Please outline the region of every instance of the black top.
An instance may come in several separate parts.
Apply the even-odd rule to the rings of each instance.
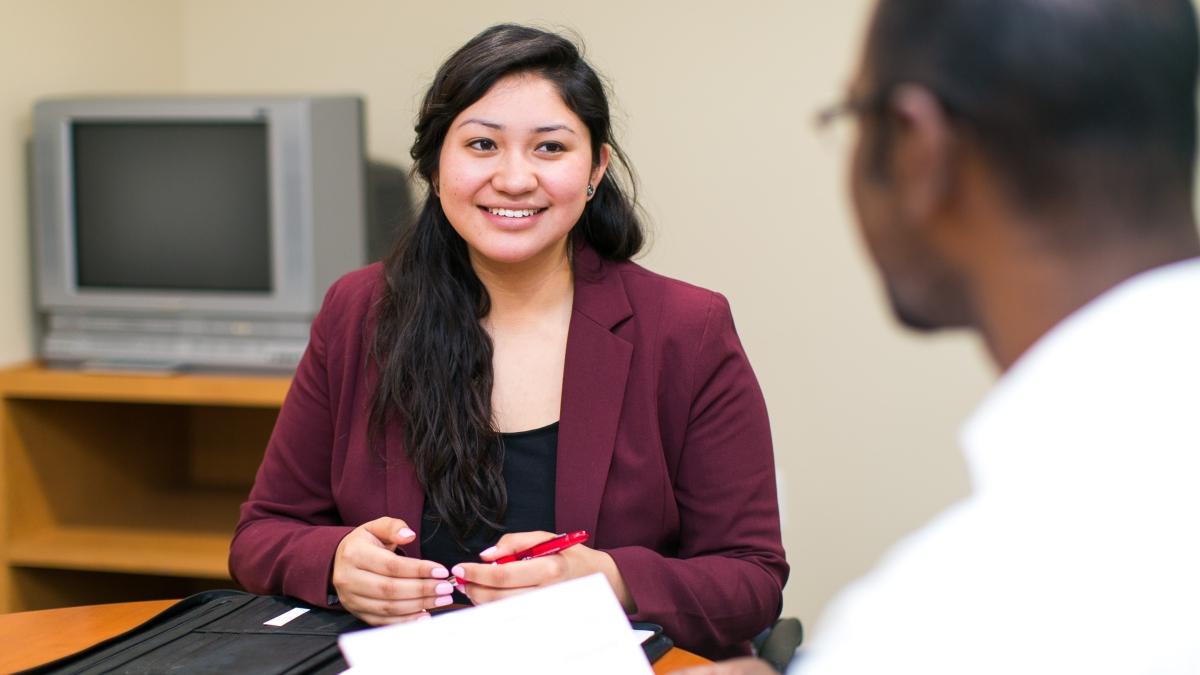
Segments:
[[[500,441],[504,449],[503,474],[508,496],[507,509],[503,519],[504,532],[496,532],[486,528],[475,531],[466,541],[466,550],[459,546],[447,528],[436,523],[436,513],[427,499],[423,512],[421,559],[439,562],[449,568],[461,562],[480,562],[478,553],[492,545],[506,532],[542,531],[555,532],[555,488],[558,421],[545,427],[528,431],[500,434]]]

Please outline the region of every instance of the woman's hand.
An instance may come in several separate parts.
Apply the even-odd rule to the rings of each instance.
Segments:
[[[553,533],[538,531],[506,534],[492,547],[480,553],[480,557],[485,563],[463,563],[454,567],[451,573],[467,582],[461,590],[476,604],[482,604],[551,584],[599,572],[603,573],[627,613],[634,613],[636,609],[614,560],[609,554],[581,545],[572,546],[558,553],[533,559],[502,564],[488,564],[498,558],[518,552],[554,537]]]
[[[415,534],[402,519],[383,517],[361,525],[340,541],[335,555],[332,577],[333,586],[343,607],[366,623],[380,625],[403,622],[428,617],[427,610],[450,604],[453,587],[447,580],[449,572],[436,562],[408,558],[394,552],[395,547],[413,541]]]

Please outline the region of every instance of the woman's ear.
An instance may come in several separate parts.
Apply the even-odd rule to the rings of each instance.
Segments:
[[[598,189],[601,181],[604,177],[611,157],[611,147],[606,143],[600,146],[598,161],[594,164],[589,179],[589,186]]]

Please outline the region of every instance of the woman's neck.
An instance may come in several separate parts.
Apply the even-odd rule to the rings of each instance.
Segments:
[[[484,323],[489,326],[505,325],[512,322],[524,323],[551,315],[569,314],[573,295],[573,276],[566,243],[520,263],[498,263],[484,259],[472,252],[471,261],[477,275],[489,293],[491,309]]]

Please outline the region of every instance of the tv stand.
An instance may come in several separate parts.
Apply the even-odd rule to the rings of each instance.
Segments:
[[[227,572],[228,547],[240,505],[248,491],[290,382],[290,377],[202,374],[80,372],[27,365],[0,371],[0,612],[181,596],[209,588],[235,587]]]

